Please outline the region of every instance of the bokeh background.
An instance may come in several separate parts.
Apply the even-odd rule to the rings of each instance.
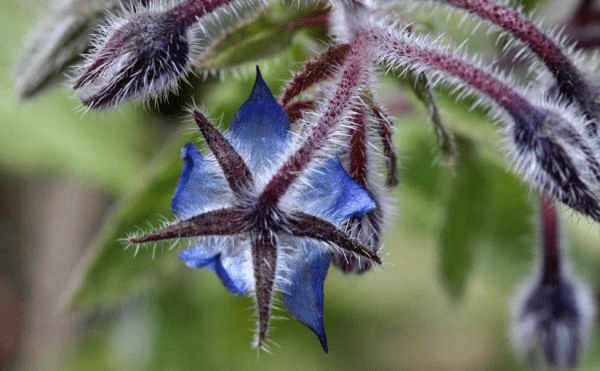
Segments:
[[[56,4],[35,0],[4,0],[0,1],[0,259],[0,370],[9,370],[389,370],[525,370],[512,351],[509,338],[510,300],[517,285],[532,272],[537,250],[537,196],[510,171],[495,127],[481,110],[469,111],[469,101],[456,102],[443,91],[436,92],[444,120],[456,135],[460,155],[453,170],[443,165],[426,111],[404,81],[389,75],[379,80],[382,100],[396,120],[395,142],[399,149],[402,183],[391,192],[397,212],[390,218],[385,238],[384,265],[360,276],[346,276],[332,268],[325,284],[325,322],[330,352],[324,355],[314,334],[281,309],[271,331],[272,354],[258,353],[250,347],[254,325],[252,299],[229,294],[210,271],[189,269],[177,259],[177,252],[185,246],[130,249],[115,239],[127,237],[133,226],[157,225],[164,218],[170,218],[169,199],[180,171],[179,148],[195,135],[183,109],[193,95],[224,127],[251,90],[254,66],[257,62],[276,96],[285,81],[312,49],[322,46],[307,32],[295,35],[289,47],[275,58],[252,61],[224,79],[192,77],[189,85],[166,103],[145,109],[131,104],[106,113],[82,113],[79,102],[65,85],[58,85],[25,102],[15,92],[15,73],[28,35]],[[564,241],[575,269],[596,294],[600,286],[600,232],[596,225],[562,208]],[[454,29],[460,17],[417,13],[412,15],[436,32],[441,29],[456,40],[471,36],[469,48],[486,57],[498,53],[494,35],[469,35],[469,28]],[[577,2],[551,0],[525,4],[549,24],[566,24]],[[580,370],[600,370],[600,342],[596,328]],[[443,232],[451,241],[443,249],[440,242]]]

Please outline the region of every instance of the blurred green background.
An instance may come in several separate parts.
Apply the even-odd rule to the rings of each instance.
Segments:
[[[516,286],[531,273],[537,244],[537,202],[535,193],[508,169],[496,129],[480,110],[469,111],[470,102],[456,102],[442,91],[436,94],[444,120],[456,135],[459,152],[455,169],[449,170],[442,162],[426,111],[407,85],[391,75],[380,79],[382,101],[396,118],[395,144],[399,147],[402,182],[391,194],[396,211],[389,219],[383,252],[385,264],[361,276],[345,276],[332,267],[325,285],[325,322],[330,352],[324,355],[314,334],[282,310],[275,313],[283,318],[272,322],[272,354],[252,350],[253,304],[250,298],[230,295],[211,272],[187,269],[177,258],[177,252],[186,246],[140,249],[137,254],[118,241],[139,226],[145,228],[170,218],[169,201],[182,166],[178,151],[184,143],[197,137],[180,107],[185,102],[172,97],[172,103],[147,110],[130,104],[108,113],[81,113],[80,104],[67,87],[58,85],[32,101],[20,101],[14,89],[14,73],[27,34],[46,13],[49,6],[36,0],[1,0],[0,5],[0,87],[3,96],[0,105],[0,369],[17,370],[517,370],[526,369],[515,357],[509,343],[510,301]],[[252,66],[257,62],[275,95],[316,44],[309,32],[294,34],[276,58],[260,59],[239,67],[240,74],[221,80],[211,78],[194,90],[185,86],[181,95],[192,94],[224,126],[248,95],[253,81]],[[563,209],[564,240],[578,275],[586,279],[593,293],[599,291],[600,243],[598,226]],[[600,345],[596,329],[580,370],[600,370]],[[538,10],[549,18],[567,16],[572,3],[561,3],[562,14],[548,0]],[[469,45],[485,55],[496,51],[491,37],[477,36]],[[461,38],[469,31],[445,30],[452,37]]]

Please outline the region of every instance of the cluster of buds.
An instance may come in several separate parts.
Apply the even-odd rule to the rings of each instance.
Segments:
[[[536,26],[520,12],[487,0],[437,0],[432,4],[457,8],[498,28],[517,42],[538,71],[538,82],[526,88],[464,52],[418,33],[392,10],[379,8],[377,2],[354,0],[331,0],[332,11],[326,16],[335,43],[308,63],[292,78],[278,102],[257,71],[256,85],[245,103],[223,134],[195,109],[194,118],[212,155],[204,156],[190,143],[183,150],[184,167],[171,205],[177,220],[164,228],[128,238],[131,244],[178,238],[196,238],[194,246],[179,255],[191,267],[214,270],[228,290],[238,295],[253,294],[258,314],[256,346],[264,348],[274,291],[282,290],[284,303],[291,314],[317,334],[325,351],[327,347],[323,322],[323,282],[331,262],[346,273],[362,273],[381,261],[379,255],[386,216],[387,190],[399,183],[391,120],[379,103],[372,83],[379,65],[417,77],[429,103],[436,131],[448,149],[456,150],[451,137],[438,119],[430,89],[437,84],[446,84],[476,98],[476,104],[488,107],[492,119],[499,122],[508,141],[507,151],[516,168],[547,199],[542,210],[545,237],[554,232],[552,199],[594,220],[600,222],[600,106],[597,100],[598,87],[592,83],[583,58]],[[101,28],[84,63],[77,70],[74,86],[84,105],[93,109],[113,108],[127,100],[148,101],[175,89],[192,67],[193,62],[211,43],[265,3],[258,0],[184,0],[168,9],[151,3],[130,5]],[[517,323],[526,324],[516,335],[518,351],[532,359],[531,343],[541,345],[547,363],[563,367],[575,365],[590,328],[589,294],[567,276],[560,262],[557,238],[544,241],[543,276],[529,288],[518,306]]]

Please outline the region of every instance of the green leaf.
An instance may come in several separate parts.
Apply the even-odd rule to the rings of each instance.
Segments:
[[[295,36],[301,28],[312,35],[315,39],[322,38],[325,33],[327,12],[322,4],[298,7],[294,6],[286,6],[279,0],[271,1],[267,9],[256,18],[223,36],[196,59],[193,65],[206,69],[227,69],[254,61],[274,56],[281,53],[290,47]],[[321,23],[323,27],[314,27]]]
[[[537,203],[532,204],[532,200],[537,201],[537,193],[533,193],[532,198],[531,186],[525,183],[516,174],[506,171],[506,166],[487,166],[488,174],[494,181],[492,185],[493,191],[493,196],[491,200],[491,213],[489,221],[490,242],[494,244],[495,255],[492,261],[506,264],[508,259],[514,260],[514,264],[529,265],[532,259],[536,236],[534,227],[536,219],[532,216],[537,214]]]
[[[100,189],[115,193],[119,193],[130,187],[139,170],[150,155],[158,140],[155,125],[147,120],[147,115],[119,112],[101,116],[94,114],[84,116],[73,111],[74,104],[63,97],[56,96],[65,92],[57,91],[35,102],[35,105],[23,104],[8,99],[0,103],[0,114],[3,118],[3,123],[0,127],[0,161],[4,167],[26,176],[63,174],[71,176]]]
[[[464,293],[468,277],[473,265],[480,240],[485,231],[487,212],[489,208],[489,188],[486,173],[478,157],[473,143],[461,136],[456,137],[459,154],[456,169],[456,174],[451,183],[449,200],[447,205],[445,218],[440,237],[441,275],[443,283],[453,302],[459,301]]]

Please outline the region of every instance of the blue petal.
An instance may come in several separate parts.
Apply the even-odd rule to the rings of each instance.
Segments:
[[[208,169],[206,165],[206,161],[204,157],[191,142],[182,148],[181,155],[184,161],[183,169],[173,197],[171,201],[171,207],[174,214],[181,219],[187,219],[200,214],[209,210],[221,207],[223,199],[227,197],[228,191],[228,186],[224,179],[218,174]]]
[[[249,98],[238,110],[229,125],[226,136],[244,159],[251,170],[255,172],[272,165],[269,161],[284,153],[288,146],[290,126],[289,118],[279,104],[262,78],[257,65],[257,74],[255,84]]]
[[[346,171],[341,164],[339,158],[335,156],[324,162],[310,177],[309,182],[312,185],[301,192],[301,203],[305,205],[305,211],[309,213],[327,218],[337,223],[346,220],[352,216],[359,217],[372,210],[376,207],[376,203],[369,193],[354,181]]]
[[[327,250],[319,246],[314,242],[305,242],[304,247],[299,248],[294,255],[287,255],[287,259],[288,270],[286,283],[280,285],[283,292],[283,300],[286,307],[295,319],[304,324],[317,335],[326,354],[328,349],[323,320],[323,289],[324,283],[330,263],[331,258]]]
[[[243,272],[244,267],[248,261],[244,254],[243,250],[238,251],[236,254],[229,256],[207,250],[206,248],[198,246],[194,248],[188,249],[183,251],[179,254],[179,258],[185,262],[190,268],[200,268],[205,267],[217,274],[228,291],[234,294],[241,295],[245,295],[248,290],[248,284],[245,284],[245,276]]]

